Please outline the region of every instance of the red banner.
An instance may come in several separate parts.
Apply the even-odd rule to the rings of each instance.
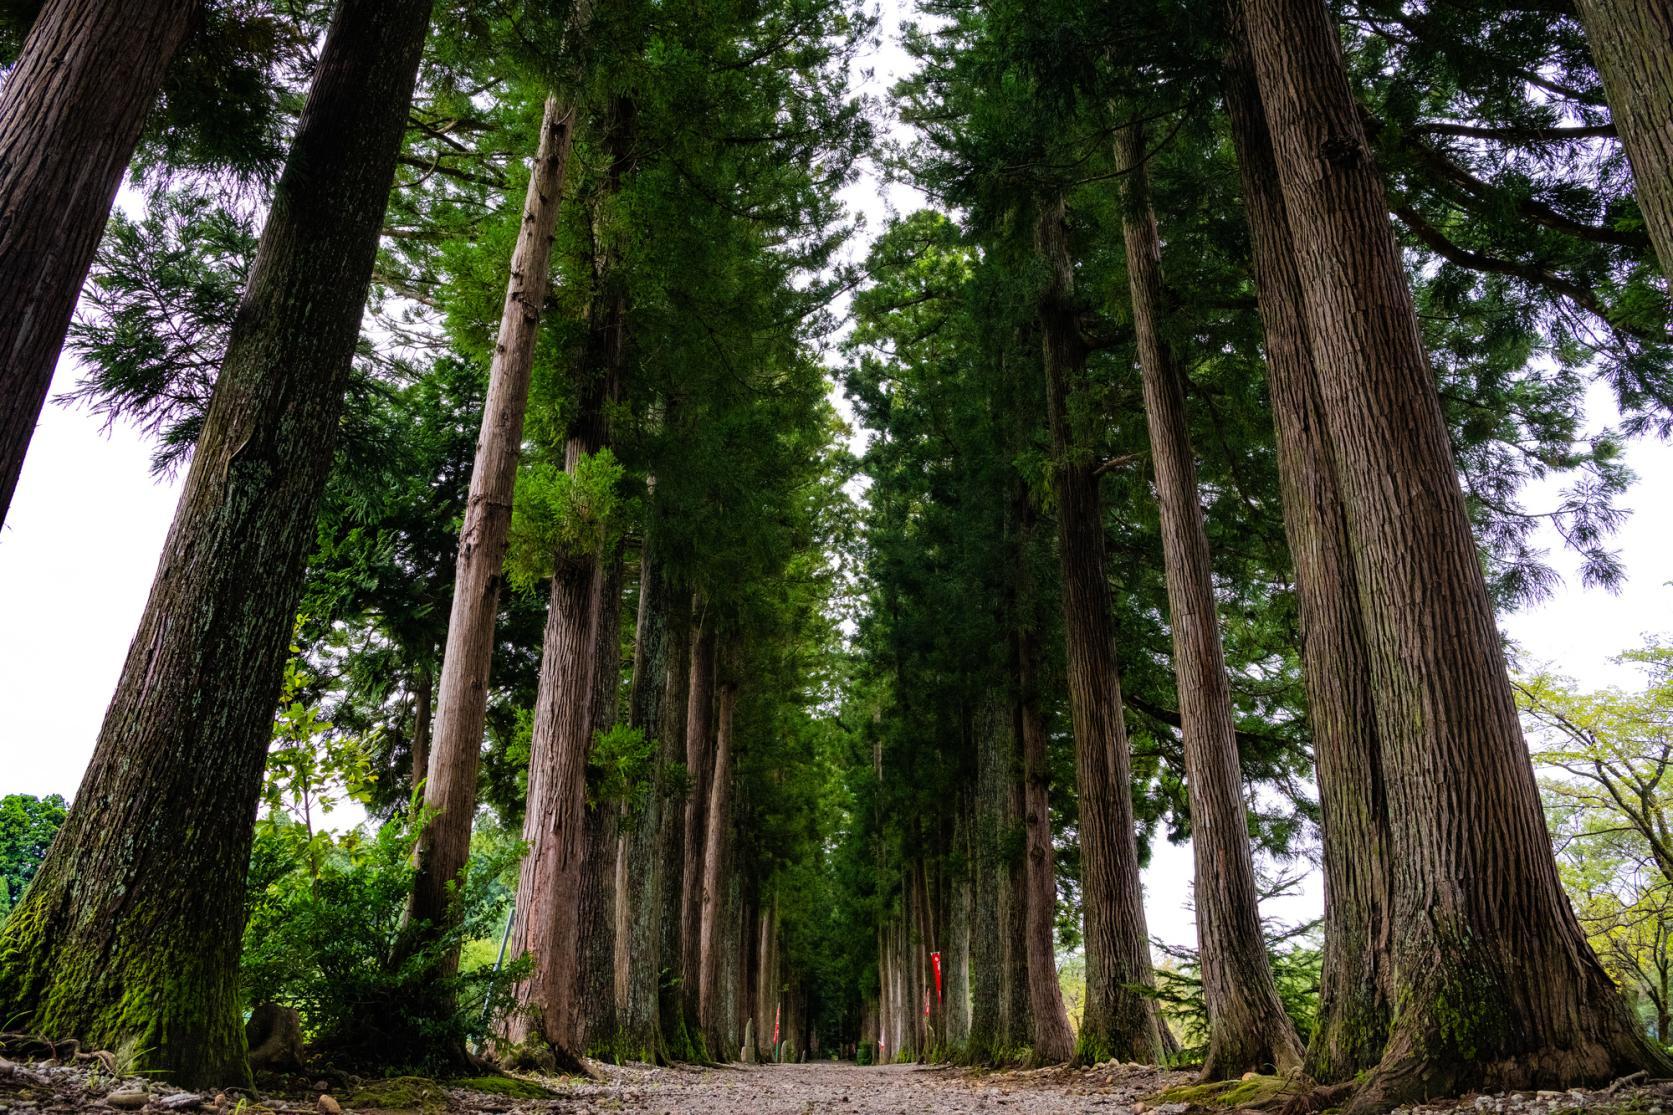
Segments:
[[[938,1004],[942,1001],[942,979],[941,954],[937,951],[931,953],[936,991],[936,998]]]
[[[775,1007],[775,1018],[773,1034],[773,1044],[775,1051],[779,1043],[780,1037],[780,1020],[781,1004]]]

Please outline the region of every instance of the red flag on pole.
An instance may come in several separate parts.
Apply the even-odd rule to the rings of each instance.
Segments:
[[[938,950],[931,953],[936,991],[936,999],[939,1004],[943,999],[942,990],[942,979],[941,956]]]

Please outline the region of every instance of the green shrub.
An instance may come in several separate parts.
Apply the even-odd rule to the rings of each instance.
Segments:
[[[504,1012],[521,966],[496,971],[488,964],[436,979],[439,957],[474,940],[498,934],[510,899],[501,879],[521,855],[522,844],[509,841],[472,857],[451,928],[433,945],[395,960],[413,874],[412,853],[423,816],[393,819],[370,831],[312,832],[279,813],[258,823],[252,862],[241,976],[248,1003],[273,1002],[298,1009],[311,1049],[333,1063],[346,1067],[423,1071],[450,1067],[434,1063],[436,1051],[483,1040],[490,1018]]]

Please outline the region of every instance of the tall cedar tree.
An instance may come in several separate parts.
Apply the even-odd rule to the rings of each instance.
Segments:
[[[344,0],[334,17],[272,207],[153,589],[70,818],[24,902],[0,932],[0,1013],[46,1032],[109,1048],[132,1042],[146,1065],[189,1087],[248,1083],[237,974],[243,905],[227,898],[242,892],[273,711],[363,310],[429,19],[432,0]]]
[[[1296,572],[1302,654],[1323,827],[1324,941],[1318,1021],[1308,1048],[1306,1071],[1316,1080],[1335,1083],[1374,1066],[1381,1057],[1390,1019],[1390,837],[1369,663],[1346,521],[1325,437],[1322,403],[1303,316],[1301,291],[1286,214],[1238,0],[1226,4],[1225,101],[1242,182],[1265,345],[1266,366],[1275,429],[1285,531]]]
[[[1085,347],[1075,318],[1073,265],[1067,241],[1067,210],[1061,198],[1040,207],[1036,235],[1038,250],[1050,278],[1041,294],[1039,311],[1046,375],[1046,411],[1050,435],[1052,482],[1058,531],[1070,706],[1074,728],[1079,799],[1086,952],[1086,996],[1076,1058],[1089,1064],[1112,1057],[1156,1064],[1162,1056],[1160,1020],[1146,989],[1153,985],[1130,793],[1130,757],[1117,672],[1098,477],[1074,431],[1074,395],[1085,368]]]
[[[1261,927],[1230,691],[1186,409],[1186,371],[1169,337],[1168,298],[1161,266],[1161,241],[1151,205],[1142,125],[1128,124],[1117,131],[1115,167],[1121,182],[1125,252],[1161,527],[1195,865],[1195,906],[1200,965],[1210,1033],[1202,1074],[1204,1080],[1225,1079],[1272,1067],[1285,1074],[1301,1066],[1302,1048],[1274,984]]]
[[[140,0],[115,6],[94,0],[50,0],[36,16],[18,59],[0,84],[0,305],[7,307],[0,319],[0,525],[4,522],[71,318],[116,194],[170,60],[187,36],[198,0]]]
[[[1344,67],[1336,29],[1327,7],[1312,0],[1245,0],[1244,14],[1293,242],[1333,468],[1343,500],[1367,639],[1389,814],[1401,820],[1393,830],[1393,998],[1400,1005],[1383,1058],[1354,1097],[1353,1110],[1376,1112],[1418,1097],[1484,1086],[1515,1088],[1599,1081],[1640,1068],[1667,1072],[1668,1062],[1638,1030],[1585,941],[1559,884],[1528,755],[1521,737],[1490,604],[1453,465],[1451,447],[1385,200]]]
[[[405,948],[414,950],[443,930],[469,854],[499,598],[534,352],[550,277],[552,244],[573,142],[575,111],[555,94],[546,98],[517,241],[510,263],[508,281],[458,549],[456,579],[436,702],[436,719],[424,791],[425,806],[436,812],[419,837]]]
[[[554,554],[530,757],[530,773],[524,837],[531,847],[518,888],[523,897],[513,955],[530,955],[534,972],[519,1001],[532,1011],[527,1033],[514,1026],[513,1037],[541,1036],[564,1060],[585,1053],[581,959],[574,946],[581,914],[582,874],[586,854],[586,768],[598,716],[599,682],[595,670],[614,682],[618,654],[601,657],[599,624],[619,603],[602,595],[610,588],[606,554],[594,544],[565,543]],[[589,314],[587,336],[576,372],[577,399],[564,448],[566,470],[572,476],[608,443],[608,410],[620,393],[627,355],[625,291],[620,283],[605,277]],[[628,167],[624,152],[616,146],[610,173],[611,189],[618,190]],[[619,130],[607,125],[607,144]]]

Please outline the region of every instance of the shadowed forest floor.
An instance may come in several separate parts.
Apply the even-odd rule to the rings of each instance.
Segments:
[[[990,1072],[910,1065],[866,1066],[827,1061],[785,1065],[698,1067],[600,1066],[597,1080],[543,1078],[537,1087],[519,1077],[443,1084],[412,1078],[337,1083],[322,1097],[317,1090],[252,1097],[196,1094],[105,1074],[96,1063],[15,1065],[0,1059],[0,1113],[104,1111],[224,1113],[228,1115],[337,1115],[337,1111],[429,1115],[459,1112],[527,1113],[531,1115],[619,1112],[797,1115],[880,1115],[886,1113],[1026,1112],[1034,1115],[1103,1112],[1137,1115],[1186,1115],[1235,1109],[1236,1102],[1203,1103],[1204,1091],[1191,1087],[1191,1073],[1112,1063],[1086,1069],[1055,1068]],[[1628,1080],[1609,1089],[1477,1096],[1404,1110],[1414,1115],[1463,1111],[1488,1115],[1573,1115],[1583,1112],[1659,1115],[1673,1103],[1673,1083]],[[1233,1097],[1263,1091],[1266,1102],[1250,1110],[1277,1111],[1285,1098],[1272,1089],[1233,1085]]]

